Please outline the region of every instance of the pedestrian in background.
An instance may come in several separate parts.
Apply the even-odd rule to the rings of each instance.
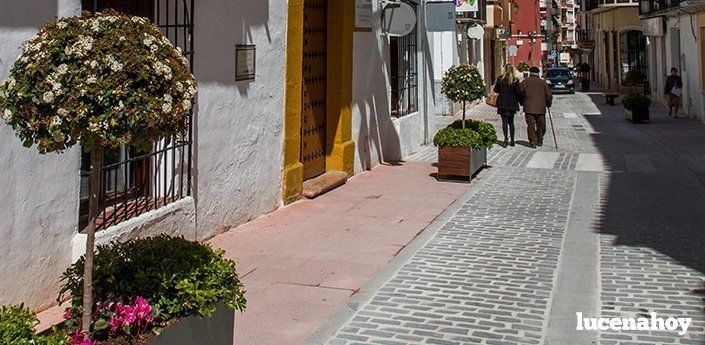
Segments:
[[[515,115],[519,109],[519,104],[523,96],[516,70],[512,64],[507,64],[503,73],[497,79],[493,90],[497,95],[497,111],[501,118],[502,122],[502,129],[504,137],[504,146],[515,146],[515,130],[514,119]],[[508,140],[508,131],[510,140]]]
[[[546,129],[546,108],[552,106],[552,96],[550,88],[546,82],[539,77],[539,69],[536,67],[530,67],[530,76],[521,82],[520,86],[523,97],[523,104],[527,127],[527,133],[530,147],[535,148],[543,145],[543,139]]]
[[[671,74],[666,78],[666,82],[664,90],[665,95],[667,96],[667,100],[669,109],[669,117],[673,115],[678,119],[678,115],[680,103],[680,98],[682,94],[682,89],[683,85],[682,78],[678,75],[678,71],[675,67],[671,69]]]

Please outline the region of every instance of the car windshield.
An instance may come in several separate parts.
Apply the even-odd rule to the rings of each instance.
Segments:
[[[548,78],[555,78],[559,77],[564,78],[570,78],[570,74],[569,70],[565,69],[549,69],[546,74],[547,79]]]

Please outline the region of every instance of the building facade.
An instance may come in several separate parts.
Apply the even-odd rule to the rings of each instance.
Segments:
[[[705,45],[700,38],[705,38],[705,1],[685,1],[671,0],[667,1],[643,0],[639,6],[639,13],[641,17],[644,35],[648,37],[649,41],[648,57],[650,65],[651,96],[654,101],[666,104],[666,97],[663,92],[666,78],[670,73],[671,68],[676,68],[683,79],[683,93],[681,99],[681,111],[686,115],[698,118],[701,121],[705,121],[705,105],[703,98],[705,87],[705,73],[703,55],[705,51]]]
[[[641,22],[638,12],[638,3],[634,1],[596,0],[590,0],[587,4],[589,31],[594,39],[594,51],[592,55],[593,81],[605,88],[617,92],[624,92],[628,93],[641,92],[648,87],[649,62],[647,53],[649,42],[643,34]]]
[[[24,43],[46,23],[58,17],[76,16],[83,10],[117,9],[123,12],[148,17],[187,55],[199,84],[197,104],[189,120],[189,130],[183,137],[160,141],[147,153],[126,147],[107,154],[97,244],[165,233],[202,241],[299,199],[304,180],[332,170],[342,170],[351,176],[386,161],[397,161],[433,140],[435,99],[432,86],[435,79],[432,55],[434,43],[424,29],[424,3],[411,1],[418,17],[414,32],[400,38],[382,35],[381,14],[384,4],[379,2],[316,0],[217,0],[201,2],[190,0],[120,0],[100,1],[98,9],[90,0],[9,0],[0,15],[0,79],[5,80]],[[0,184],[5,204],[0,210],[0,256],[5,261],[0,270],[0,304],[26,303],[39,310],[55,302],[61,274],[84,251],[85,236],[80,231],[85,223],[87,187],[85,177],[91,166],[78,146],[59,154],[42,155],[23,147],[8,125],[0,128],[0,159],[7,163]],[[240,49],[255,49],[256,73],[246,78],[237,77],[236,56]]]
[[[508,45],[517,47],[517,51],[516,56],[510,56],[508,61],[516,65],[522,62],[527,62],[530,67],[542,67],[542,47],[545,35],[541,32],[541,8],[539,0],[516,0],[514,7],[515,15],[515,21],[511,27],[511,37],[507,41]]]

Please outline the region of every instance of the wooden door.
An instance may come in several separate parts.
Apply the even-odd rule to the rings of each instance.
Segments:
[[[312,178],[325,172],[326,121],[327,61],[327,0],[304,0],[303,75],[302,100],[301,151],[301,161],[304,166],[304,179]]]

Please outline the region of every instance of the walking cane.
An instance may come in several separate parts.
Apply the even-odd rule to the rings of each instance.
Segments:
[[[547,107],[548,111],[549,119],[552,132],[554,140],[555,148],[558,149],[558,148],[555,131],[552,119],[552,115],[550,109],[550,107]]]

